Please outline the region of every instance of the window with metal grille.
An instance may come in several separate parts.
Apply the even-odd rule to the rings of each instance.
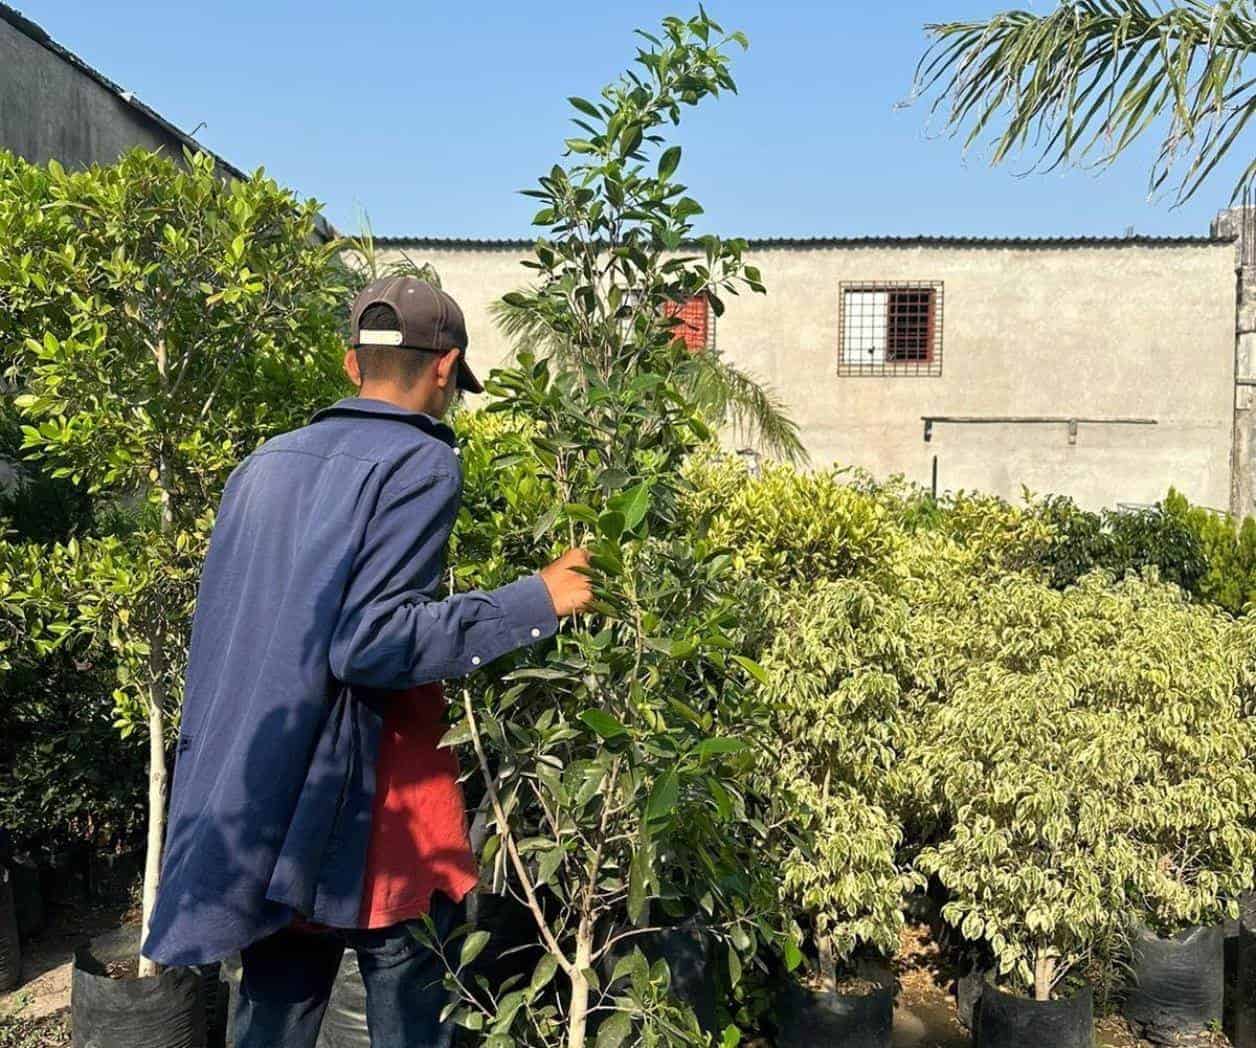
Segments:
[[[673,334],[683,339],[687,348],[692,352],[708,351],[714,349],[714,319],[713,310],[708,296],[704,293],[692,297],[683,302],[668,302],[665,312],[668,317],[680,317],[680,323],[673,328]]]
[[[839,375],[940,375],[942,366],[942,282],[901,282],[843,282],[840,287]]]

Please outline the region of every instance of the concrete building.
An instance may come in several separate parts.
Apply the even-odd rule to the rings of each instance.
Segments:
[[[751,241],[746,260],[760,268],[769,293],[729,298],[724,316],[699,324],[701,340],[775,389],[790,409],[814,464],[838,463],[866,468],[879,478],[899,474],[939,490],[983,490],[1017,500],[1023,490],[1069,494],[1086,507],[1150,504],[1162,498],[1171,484],[1203,506],[1254,511],[1249,463],[1232,469],[1236,428],[1236,219],[1222,216],[1212,236],[1040,239],[888,238]],[[434,264],[445,286],[466,308],[476,363],[486,368],[507,358],[510,347],[489,317],[490,302],[528,281],[528,242],[378,238],[376,247]],[[1238,387],[1249,398],[1256,383],[1256,266],[1247,297],[1251,336]]]
[[[55,41],[43,29],[6,4],[0,5],[0,146],[36,164],[55,159],[69,168],[110,163],[132,147],[160,149],[174,158],[181,157],[183,148],[210,152],[147,105]],[[243,173],[220,157],[215,157],[220,171],[234,178],[244,178]]]

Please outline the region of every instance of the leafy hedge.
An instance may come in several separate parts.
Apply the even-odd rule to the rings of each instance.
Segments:
[[[761,636],[758,656],[768,675],[763,687],[779,737],[759,768],[784,804],[780,845],[785,907],[793,907],[822,967],[827,950],[892,949],[903,891],[932,877],[946,892],[945,918],[965,937],[987,945],[1007,983],[1045,996],[1099,944],[1139,923],[1167,932],[1232,913],[1256,866],[1256,724],[1253,720],[1253,626],[1208,600],[1211,559],[1243,548],[1226,524],[1173,496],[1152,512],[1091,514],[1058,497],[1020,506],[969,494],[938,503],[900,484],[877,485],[839,470],[804,475],[772,466],[758,478],[719,457],[693,463],[694,504],[721,507],[710,531],[734,547]]]

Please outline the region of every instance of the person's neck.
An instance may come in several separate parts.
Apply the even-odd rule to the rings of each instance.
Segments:
[[[431,391],[416,387],[410,390],[403,390],[396,387],[371,384],[362,386],[357,393],[359,397],[377,400],[389,403],[410,412],[420,412],[439,419],[437,411],[437,396]]]

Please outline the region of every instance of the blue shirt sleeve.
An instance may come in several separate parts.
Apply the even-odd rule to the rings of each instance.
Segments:
[[[506,653],[550,637],[557,631],[557,616],[544,583],[536,573],[492,591],[471,591],[440,601],[434,599],[440,585],[444,552],[460,503],[460,481],[456,475],[435,470],[420,479],[396,478],[386,485],[367,524],[333,634],[329,652],[331,672],[344,683],[390,690],[466,675]]]

